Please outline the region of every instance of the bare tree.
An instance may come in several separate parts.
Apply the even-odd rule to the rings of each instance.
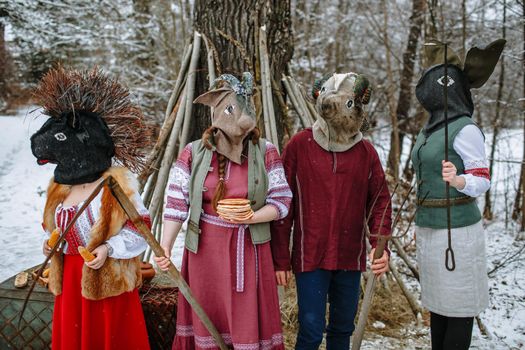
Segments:
[[[399,86],[399,92],[396,111],[394,116],[395,124],[393,120],[393,129],[391,135],[391,145],[388,160],[388,165],[395,178],[398,178],[400,155],[402,150],[403,140],[406,133],[415,133],[415,130],[410,130],[407,120],[411,105],[412,87],[412,82],[414,74],[414,68],[417,52],[418,43],[424,19],[426,7],[426,0],[412,0],[412,13],[410,19],[410,29],[407,44],[403,56],[403,66]],[[394,127],[396,124],[400,127]]]
[[[227,73],[238,75],[245,71],[255,73],[256,80],[260,79],[257,56],[258,38],[259,27],[266,26],[268,41],[269,59],[273,80],[279,83],[293,54],[293,44],[291,28],[290,1],[244,0],[196,0],[194,10],[194,26],[197,31],[204,35],[215,58],[217,75]],[[209,109],[202,106],[196,105],[194,109],[191,140],[200,138],[203,132],[209,125]],[[207,68],[206,54],[201,54],[196,80],[196,96],[206,91],[210,85],[206,74]],[[281,121],[281,112],[276,108],[276,121]],[[282,127],[278,127],[279,139],[282,139]],[[278,105],[274,92],[274,105]]]
[[[524,141],[523,150],[523,158],[521,166],[520,187],[516,198],[516,202],[519,209],[520,195],[521,197],[521,224],[520,231],[525,231],[525,143]],[[522,1],[522,12],[523,34],[522,66],[523,80],[523,87],[522,108],[521,110],[522,114],[522,118],[524,134],[525,136],[525,1]]]
[[[502,123],[500,117],[501,107],[503,92],[505,72],[504,56],[501,56],[500,70],[496,103],[496,108],[494,117],[491,123],[493,130],[492,141],[489,162],[489,171],[491,175],[493,173],[495,152],[497,146],[497,142]],[[492,220],[493,216],[490,188],[485,194],[485,203],[483,215],[488,220]],[[503,15],[502,38],[506,40],[506,10],[507,12],[506,0],[503,0]]]

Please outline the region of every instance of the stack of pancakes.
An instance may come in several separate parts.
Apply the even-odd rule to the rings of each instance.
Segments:
[[[254,214],[254,213],[250,205],[250,200],[246,199],[234,198],[224,199],[219,201],[217,207],[217,212],[219,216],[223,219],[228,221],[232,220],[237,221],[241,221],[250,219]]]

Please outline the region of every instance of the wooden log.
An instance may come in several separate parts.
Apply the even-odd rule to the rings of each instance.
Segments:
[[[397,282],[409,304],[413,312],[417,322],[419,323],[421,319],[422,310],[418,303],[416,299],[408,289],[401,276],[394,262],[390,258],[389,263],[389,267],[392,274]]]
[[[110,176],[108,179],[108,184],[113,194],[132,222],[151,248],[155,255],[160,257],[165,256],[164,250],[157,241],[140,215],[137,211],[133,204],[128,198],[116,180]],[[213,338],[221,350],[229,350],[223,339],[203,309],[194,297],[188,285],[172,262],[167,271],[176,283],[181,293],[185,298],[201,321]]]
[[[184,117],[185,104],[180,103],[180,108],[178,109],[175,123],[170,135],[158,174],[158,178],[154,188],[149,209],[151,217],[155,217],[159,208],[163,203],[164,192],[168,181],[170,169],[174,159],[177,154],[177,143]],[[181,100],[184,100],[185,92],[181,95]]]
[[[202,34],[205,44],[207,52],[207,57],[208,77],[210,89],[216,78],[215,68],[214,61],[214,53],[212,48],[209,42],[209,39],[203,34]],[[210,119],[213,117],[214,109],[212,106],[210,109]],[[211,124],[211,119],[210,121],[210,126]]]
[[[266,81],[265,77],[267,73],[266,72],[266,66],[264,58],[262,52],[263,45],[266,45],[266,41],[264,41],[261,35],[264,34],[260,27],[259,30],[259,40],[258,45],[260,67],[261,85],[261,96],[263,117],[263,121],[265,136],[268,140],[272,141],[272,130],[270,124],[268,100],[266,89]]]
[[[192,44],[189,44],[186,48],[176,81],[166,109],[164,122],[155,145],[151,152],[143,172],[139,177],[139,193],[142,193],[147,180],[156,169],[162,157],[162,153],[176,118],[176,114],[175,110],[177,101],[178,101],[186,79],[186,73],[190,58]]]
[[[476,315],[475,319],[481,334],[485,336],[486,338],[491,339],[493,338],[491,333],[490,333],[488,329],[482,321],[480,317]]]
[[[309,118],[305,115],[295,97],[294,92],[291,87],[287,77],[285,76],[284,75],[282,80],[291,103],[293,107],[299,116],[299,117],[304,128],[307,128],[312,126],[312,125]]]
[[[155,185],[157,182],[159,172],[156,168],[153,173],[149,178],[146,185],[145,189],[143,193],[143,201],[146,208],[149,208],[152,198],[155,187]],[[162,156],[163,157],[164,156],[164,152],[163,151]]]
[[[297,82],[291,77],[289,77],[291,87],[294,91],[294,93],[299,104],[300,104],[301,108],[309,119],[312,125],[316,120],[316,118],[314,114],[313,116],[307,106],[306,98],[302,90]]]
[[[263,108],[266,107],[266,111],[264,111],[265,119],[267,118],[270,132],[270,140],[279,150],[279,142],[275,118],[275,112],[273,102],[273,96],[271,82],[271,75],[268,52],[267,45],[267,35],[265,26],[259,27],[259,48],[261,67],[261,78],[263,94]],[[266,104],[264,101],[266,98]],[[265,124],[266,126],[266,119]]]
[[[191,117],[192,113],[193,103],[195,92],[195,84],[197,71],[197,67],[199,59],[201,42],[201,34],[197,32],[194,33],[193,50],[189,68],[186,86],[186,97],[185,104],[184,123],[180,139],[179,156],[188,141],[189,133],[189,129],[191,122]]]
[[[272,82],[272,88],[276,93],[277,100],[280,108],[281,108],[282,118],[282,124],[285,130],[285,132],[290,138],[293,134],[293,122],[290,120],[288,107],[284,99],[283,94],[281,88],[275,80],[276,79],[272,79],[271,84]]]
[[[406,265],[410,270],[415,278],[419,281],[419,273],[417,267],[413,265],[404,249],[403,248],[401,244],[397,238],[393,237],[391,241],[393,241],[392,242],[396,248],[397,255],[403,260]]]

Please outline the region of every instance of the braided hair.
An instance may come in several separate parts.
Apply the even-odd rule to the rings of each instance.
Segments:
[[[223,199],[226,193],[225,175],[226,169],[227,159],[223,154],[218,153],[218,158],[219,166],[218,170],[219,180],[212,201],[212,206],[215,211],[217,211],[217,206],[219,201]],[[213,146],[210,141],[212,139],[213,135],[219,128],[212,126],[205,130],[202,136],[202,141],[205,148],[209,150],[213,150]],[[260,131],[257,127],[248,135],[254,145],[258,144],[260,137]]]

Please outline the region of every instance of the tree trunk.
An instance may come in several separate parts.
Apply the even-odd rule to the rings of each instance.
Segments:
[[[462,46],[461,55],[460,57],[464,58],[466,53],[466,41],[467,29],[466,0],[462,0],[461,6],[462,18]]]
[[[155,63],[154,47],[154,43],[149,31],[148,25],[151,20],[151,0],[133,0],[133,9],[136,27],[134,28],[135,32],[135,38],[137,43],[143,47],[141,48],[132,50],[139,67],[146,70],[150,70]]]
[[[398,121],[396,110],[396,104],[394,96],[394,80],[391,59],[391,51],[388,33],[389,30],[388,25],[388,20],[389,14],[386,0],[381,1],[383,16],[383,40],[385,48],[386,58],[386,62],[387,84],[386,89],[388,109],[392,126],[390,149],[391,158],[388,165],[388,170],[397,183],[399,172],[400,150],[399,140]]]
[[[10,70],[9,70],[11,66],[10,63],[7,51],[5,39],[5,28],[4,23],[0,21],[0,111],[6,107],[9,96],[10,90],[8,82]]]
[[[501,57],[499,81],[497,93],[495,116],[492,121],[492,125],[493,131],[491,149],[489,162],[489,172],[492,176],[493,171],[495,154],[497,142],[501,125],[500,114],[503,91],[505,69],[504,62],[504,56]],[[483,214],[485,219],[492,220],[493,216],[492,207],[491,197],[491,193],[490,188],[485,194],[485,203],[484,210]],[[503,0],[503,21],[502,38],[506,40],[506,0]]]
[[[400,155],[402,152],[403,141],[405,133],[410,133],[415,134],[418,130],[410,130],[409,126],[407,122],[410,109],[412,90],[412,81],[414,73],[414,67],[419,38],[421,33],[421,28],[424,21],[424,17],[426,6],[426,0],[413,0],[412,5],[412,13],[410,19],[410,29],[408,39],[407,46],[403,55],[403,66],[400,81],[400,87],[396,111],[397,121],[399,128],[393,130],[391,134],[391,146],[388,159],[388,166],[394,171],[393,175],[397,178],[398,171],[398,167],[393,167],[400,162]],[[397,148],[392,143],[392,142],[398,142]]]
[[[239,76],[245,71],[254,72],[258,86],[260,81],[257,53],[256,38],[259,27],[265,25],[267,33],[270,68],[273,80],[279,82],[293,54],[293,39],[291,29],[290,1],[274,0],[270,1],[256,0],[196,0],[194,10],[194,28],[208,39],[211,47],[215,52],[214,56],[218,61],[215,66],[220,70],[217,75],[228,73]],[[210,125],[209,108],[201,105],[195,105],[192,120],[192,132],[190,136],[191,141],[200,138],[204,130]],[[209,84],[207,76],[207,63],[205,51],[201,51],[196,80],[196,97],[208,90]],[[275,112],[279,139],[282,139],[283,132],[282,123],[282,112],[276,107]],[[274,92],[274,107],[279,105]],[[205,50],[204,44],[200,50]]]
[[[521,194],[521,224],[520,231],[525,231],[525,143],[524,141],[523,150],[523,159],[521,167],[521,184],[520,189],[517,196],[516,201],[520,201],[519,200]],[[524,133],[525,138],[525,2],[522,2],[523,36],[523,40],[522,63],[523,67],[522,71],[523,75],[523,87],[522,110],[522,118]]]

